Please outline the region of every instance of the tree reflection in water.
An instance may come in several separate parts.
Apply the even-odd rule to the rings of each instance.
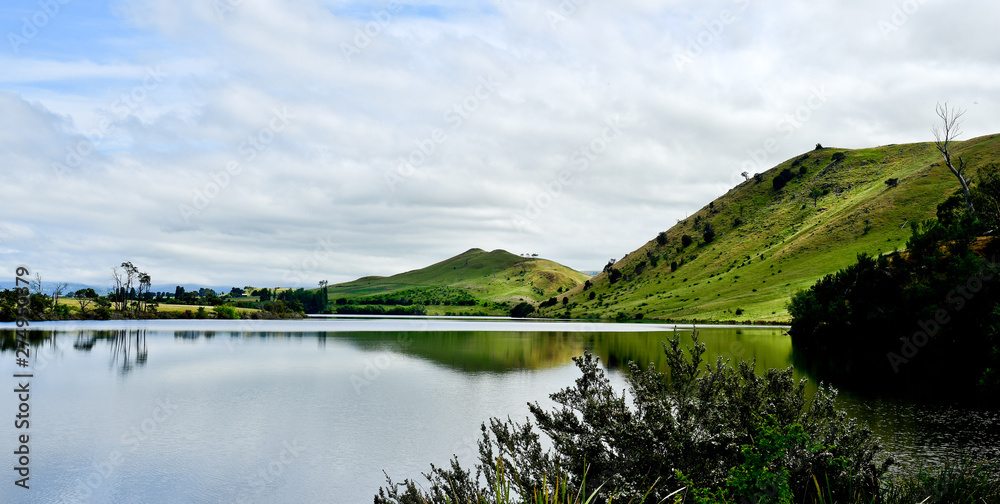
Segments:
[[[112,354],[111,367],[118,367],[120,374],[126,374],[136,367],[142,367],[148,360],[148,349],[146,343],[146,329],[113,330],[108,338]]]

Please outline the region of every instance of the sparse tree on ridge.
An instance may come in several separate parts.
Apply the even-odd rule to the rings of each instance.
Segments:
[[[962,134],[960,123],[965,111],[955,108],[950,108],[947,102],[936,105],[936,113],[942,122],[941,126],[936,125],[932,127],[932,132],[935,138],[935,145],[944,158],[946,165],[958,180],[962,188],[964,200],[969,213],[974,213],[974,208],[970,198],[970,188],[964,173],[966,165],[962,157],[958,155],[958,168],[952,164],[952,154],[950,150],[950,144],[958,136]]]

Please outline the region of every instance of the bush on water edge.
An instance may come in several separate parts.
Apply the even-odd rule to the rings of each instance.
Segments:
[[[447,468],[431,465],[427,490],[410,478],[396,484],[387,474],[387,483],[374,498],[375,504],[459,503],[735,503],[963,503],[1000,502],[1000,463],[965,460],[934,472],[923,470],[915,476],[891,479],[886,473],[893,460],[882,452],[873,434],[833,406],[837,391],[821,383],[812,400],[805,400],[804,381],[794,382],[791,368],[755,373],[755,362],[741,362],[734,368],[720,358],[713,366],[702,363],[705,347],[692,332],[693,346],[685,353],[677,333],[663,347],[668,360],[665,373],[631,364],[627,377],[629,393],[616,394],[596,358],[589,354],[573,359],[582,374],[573,385],[549,396],[559,405],[550,411],[529,403],[534,422],[519,423],[494,418],[482,425],[478,461],[473,469],[464,469],[455,457]],[[542,449],[541,435],[551,440],[552,449]]]

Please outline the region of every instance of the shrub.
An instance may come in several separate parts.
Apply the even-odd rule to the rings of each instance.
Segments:
[[[622,278],[622,274],[620,270],[616,268],[610,268],[608,271],[608,278],[610,283],[613,284]]]
[[[845,152],[836,152],[831,156],[831,160],[834,162],[838,162],[842,161],[847,158]]]
[[[753,363],[743,362],[732,368],[720,358],[713,366],[701,361],[705,348],[692,333],[693,346],[685,352],[677,332],[664,346],[667,366],[665,373],[631,363],[627,376],[629,391],[618,394],[592,354],[573,358],[581,374],[574,385],[549,396],[558,406],[546,411],[537,403],[528,405],[534,420],[523,424],[494,418],[483,424],[475,475],[453,459],[449,470],[431,465],[430,491],[421,491],[411,479],[395,485],[390,479],[375,498],[375,504],[467,502],[515,502],[501,497],[505,488],[525,502],[536,502],[533,496],[561,488],[574,496],[586,485],[594,502],[661,502],[683,486],[699,502],[697,496],[716,495],[732,502],[813,502],[821,496],[840,502],[866,502],[878,497],[879,483],[892,461],[875,464],[881,450],[872,434],[834,407],[835,389],[821,384],[811,400],[806,400],[804,382],[794,382],[791,368],[756,374]]]
[[[217,319],[238,319],[239,315],[237,311],[234,307],[225,304],[213,307],[213,311]]]
[[[667,242],[667,236],[665,232],[661,232],[657,235],[656,240],[657,244],[661,246],[665,245]]]
[[[682,248],[686,248],[691,245],[693,241],[691,237],[686,234],[682,236],[681,240]]]
[[[522,302],[513,307],[510,311],[510,316],[516,318],[525,318],[529,315],[535,311],[535,307],[531,304],[527,302]]]
[[[705,230],[703,234],[704,243],[708,244],[713,242],[716,235],[714,229],[710,224],[706,223]]]
[[[772,185],[775,190],[781,190],[788,182],[794,178],[794,175],[790,169],[784,168],[772,181]]]
[[[885,184],[886,184],[888,188],[893,188],[897,187],[898,183],[898,178],[890,178],[885,180]]]

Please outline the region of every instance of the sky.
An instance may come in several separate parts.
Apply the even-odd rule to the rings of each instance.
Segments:
[[[536,254],[580,270],[596,270],[645,243],[742,181],[741,172],[758,173],[814,147],[863,148],[888,144],[930,141],[938,101],[966,110],[962,139],[1000,132],[1000,37],[995,36],[1000,3],[978,0],[815,0],[659,0],[434,0],[357,2],[332,0],[43,0],[4,2],[0,10],[0,268],[12,279],[21,264],[51,280],[108,286],[112,267],[129,260],[160,284],[309,287],[419,268],[474,248]]]

